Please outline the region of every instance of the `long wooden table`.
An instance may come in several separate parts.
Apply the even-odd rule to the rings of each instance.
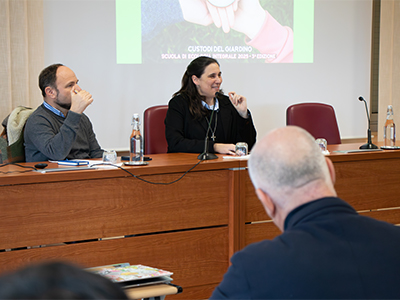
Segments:
[[[237,171],[241,162],[234,160],[220,160],[202,162],[178,182],[167,185],[146,183],[119,169],[88,170],[47,173],[43,174],[35,172],[0,174],[0,249],[10,249],[32,247],[36,248],[0,252],[0,271],[13,269],[29,262],[47,259],[64,259],[73,261],[87,267],[126,262],[147,265],[172,271],[174,282],[183,287],[184,293],[169,297],[192,299],[208,298],[228,267],[229,256],[235,251],[233,242],[237,240],[233,231],[235,220],[233,204],[237,202]],[[151,182],[166,183],[176,180],[198,162],[196,154],[162,154],[152,155],[153,159],[148,166],[124,167],[134,175]],[[4,172],[25,171],[17,166],[7,166],[0,169]],[[49,163],[48,168],[57,168],[56,164]],[[34,166],[33,162],[22,165]],[[37,249],[37,245],[48,245]]]
[[[124,262],[153,266],[174,272],[174,282],[183,287],[183,294],[167,296],[172,299],[206,299],[221,280],[229,265],[229,259],[232,254],[249,243],[278,235],[279,231],[265,213],[255,194],[246,169],[247,160],[223,159],[221,154],[216,160],[202,162],[175,184],[149,184],[119,169],[84,170],[48,173],[29,172],[19,173],[26,170],[14,165],[0,168],[0,249],[15,249],[0,252],[0,272],[11,270],[30,262],[51,259],[61,259],[73,261],[85,267],[89,267]],[[335,154],[330,156],[335,165],[337,176],[336,187],[339,195],[364,214],[393,223],[400,223],[400,202],[398,198],[400,185],[400,151],[386,151],[377,153]],[[134,175],[151,182],[164,183],[175,181],[198,162],[196,154],[152,154],[153,159],[148,166],[124,168]],[[331,151],[348,147],[355,149],[355,145],[330,146]],[[56,164],[49,164],[48,168],[57,168]],[[23,166],[34,166],[32,162]]]

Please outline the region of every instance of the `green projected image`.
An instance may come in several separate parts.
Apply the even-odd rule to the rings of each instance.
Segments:
[[[116,0],[116,34],[117,64],[175,63],[188,62],[201,55],[209,56],[225,62],[264,63],[313,63],[314,33],[314,0]]]

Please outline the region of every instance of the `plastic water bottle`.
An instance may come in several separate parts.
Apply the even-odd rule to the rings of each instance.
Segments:
[[[142,164],[143,162],[143,141],[142,136],[140,130],[140,123],[139,114],[134,114],[132,120],[132,133],[130,137],[130,163],[135,164]]]
[[[388,105],[387,112],[387,116],[386,121],[384,127],[384,146],[387,147],[393,147],[395,146],[396,136],[395,124],[393,118],[393,110],[392,105]]]

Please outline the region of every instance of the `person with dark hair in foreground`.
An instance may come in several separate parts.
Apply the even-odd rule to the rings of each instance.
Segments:
[[[77,266],[68,263],[60,262],[47,262],[40,264],[35,264],[18,270],[14,272],[3,274],[0,278],[0,299],[129,299],[120,287],[106,278],[82,269]]]
[[[230,266],[222,281],[212,294],[211,299],[367,299],[400,299],[400,228],[388,223],[359,215],[349,204],[338,198],[334,188],[335,176],[334,166],[329,158],[324,157],[314,139],[309,133],[299,127],[289,126],[271,131],[254,146],[248,162],[249,172],[258,197],[270,217],[283,233],[272,240],[266,240],[252,244],[233,255]]]
[[[250,112],[247,108],[247,101],[245,97],[230,91],[229,96],[223,95],[221,90],[222,76],[219,64],[215,59],[204,56],[200,56],[192,61],[188,66],[183,76],[181,89],[175,93],[169,103],[165,124],[166,128],[166,138],[168,145],[168,152],[179,152],[202,153],[205,147],[205,139],[207,132],[209,136],[208,153],[235,154],[235,143],[240,142],[246,142],[250,150],[256,140],[256,133]],[[210,123],[210,130],[208,128]]]
[[[78,80],[74,72],[67,67],[61,64],[53,64],[42,70],[39,76],[39,86],[41,90],[44,102],[31,114],[26,123],[24,134],[25,146],[25,156],[27,162],[54,160],[79,159],[102,158],[103,151],[100,147],[94,133],[92,125],[89,119],[84,113],[85,110],[93,101],[92,95],[86,91],[81,89],[78,84]]]

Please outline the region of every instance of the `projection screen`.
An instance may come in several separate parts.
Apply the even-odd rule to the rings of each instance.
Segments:
[[[76,73],[81,87],[93,94],[94,102],[85,112],[92,121],[99,142],[104,149],[128,150],[132,115],[137,112],[142,116],[145,109],[150,106],[168,103],[173,93],[179,90],[182,76],[189,62],[200,54],[216,58],[220,62],[225,93],[234,91],[246,97],[260,139],[268,130],[285,125],[287,106],[301,102],[319,102],[331,104],[335,109],[342,138],[366,137],[367,121],[364,105],[356,99],[361,95],[369,101],[370,78],[372,0],[237,0],[237,11],[230,0],[44,0],[45,64],[62,63],[69,67]],[[209,9],[215,9],[220,15],[221,27],[217,27]],[[255,15],[250,22],[244,22],[246,13]],[[260,16],[265,16],[260,28]]]

